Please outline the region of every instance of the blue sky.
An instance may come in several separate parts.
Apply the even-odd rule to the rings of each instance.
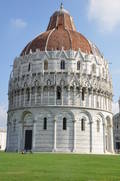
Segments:
[[[120,0],[60,0],[34,0],[36,1],[30,0],[1,0],[0,3],[0,63],[1,61],[0,71],[0,126],[5,118],[6,120],[7,100],[7,96],[8,84],[9,76],[11,71],[14,58],[18,56],[27,43],[37,35],[46,30],[50,17],[55,10],[59,9],[60,3],[63,2],[64,8],[68,10],[73,18],[77,29],[89,39],[97,45],[104,56],[110,63],[110,71],[112,75],[113,82],[114,94],[113,100],[116,102],[120,95],[120,83],[119,79],[120,75],[120,22]]]

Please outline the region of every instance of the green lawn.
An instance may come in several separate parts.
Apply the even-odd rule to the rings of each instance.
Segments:
[[[100,155],[90,155],[68,154],[42,154],[44,153],[36,154],[24,154],[24,155],[16,153],[6,153],[0,152],[0,181],[120,181],[120,156]]]

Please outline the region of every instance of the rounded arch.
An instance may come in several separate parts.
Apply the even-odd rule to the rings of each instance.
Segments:
[[[69,110],[68,115],[70,115],[73,120],[75,120],[75,116],[73,112],[71,110],[70,112]]]
[[[74,113],[71,111],[67,111],[69,112],[65,111],[63,112],[61,113],[63,114],[59,113],[54,116],[55,120],[56,119],[60,116],[63,118],[71,118],[74,122],[75,118]]]
[[[8,124],[13,125],[15,122],[15,124],[19,121],[15,112],[12,112],[8,114]]]
[[[34,120],[34,117],[31,111],[26,110],[26,111],[23,112],[21,118],[21,122],[24,123],[26,118],[27,118],[27,116],[31,117],[32,120]]]
[[[53,115],[52,111],[46,109],[46,110],[43,111],[38,113],[39,114],[35,115],[35,118],[36,120],[40,118],[39,117],[43,119],[45,117],[50,118],[54,118],[54,113]]]
[[[101,119],[102,119],[102,123],[105,124],[105,119],[104,115],[100,112],[96,114],[96,118]]]
[[[87,111],[81,111],[80,114],[79,120],[83,118],[83,119],[87,120],[88,117],[89,123],[93,122],[92,121],[92,117],[91,114]]]

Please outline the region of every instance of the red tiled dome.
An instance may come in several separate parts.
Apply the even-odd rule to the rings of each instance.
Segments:
[[[82,52],[88,53],[92,53],[92,49],[90,44],[88,40],[81,34],[77,32],[72,18],[66,10],[64,10],[61,6],[61,8],[60,10],[55,12],[51,17],[46,32],[45,32],[41,34],[29,43],[28,44],[24,49],[21,54],[21,56],[27,54],[31,51],[35,52],[37,48],[38,49],[41,51],[45,51],[45,50],[49,51],[54,50],[62,50],[60,49],[64,48],[64,50],[69,50],[71,49],[76,51],[80,49],[81,49]]]

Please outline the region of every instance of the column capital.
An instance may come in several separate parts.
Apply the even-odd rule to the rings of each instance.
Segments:
[[[90,121],[90,124],[93,124],[93,121]]]
[[[105,123],[103,123],[103,126],[105,126]]]

